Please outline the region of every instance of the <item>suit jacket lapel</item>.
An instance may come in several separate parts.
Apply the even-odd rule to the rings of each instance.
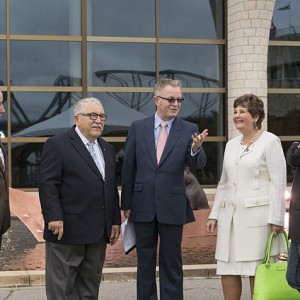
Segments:
[[[144,136],[145,142],[149,155],[150,158],[154,165],[157,165],[156,152],[155,142],[154,135],[154,116],[149,118],[148,119],[145,123],[144,132]]]
[[[108,167],[109,163],[108,162],[109,158],[107,150],[105,145],[102,139],[100,138],[97,139],[97,140],[100,147],[102,151],[105,165],[105,174],[108,174],[109,170],[110,171]],[[99,172],[101,176],[102,177],[101,173],[100,172],[99,170]],[[105,176],[106,178],[106,175]]]
[[[75,131],[74,127],[73,127],[70,132],[70,136],[71,142],[74,147],[79,153],[82,157],[88,164],[97,175],[103,180],[102,176],[95,163],[93,159],[88,150],[78,135]]]
[[[177,141],[180,137],[180,132],[182,129],[181,125],[178,118],[176,117],[173,122],[169,134],[162,156],[159,164],[161,164],[164,160],[169,154],[174,146],[177,142]]]

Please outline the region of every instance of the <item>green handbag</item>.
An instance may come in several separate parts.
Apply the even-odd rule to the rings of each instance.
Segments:
[[[269,239],[263,264],[258,265],[256,269],[255,276],[254,291],[253,300],[289,300],[300,299],[300,293],[295,289],[289,286],[286,277],[287,261],[281,261],[281,262],[270,263],[270,251],[273,237],[274,233],[272,232]],[[287,250],[289,253],[289,245],[287,233],[284,230],[283,232],[287,246]]]

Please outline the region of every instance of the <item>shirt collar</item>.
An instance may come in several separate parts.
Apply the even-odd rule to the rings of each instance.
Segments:
[[[87,145],[88,142],[90,142],[81,132],[79,128],[78,128],[76,125],[75,130],[84,144],[85,145]],[[98,143],[97,139],[94,141],[97,146],[98,144]]]
[[[160,125],[163,120],[156,114],[158,113],[155,113],[155,122],[154,126],[156,130]],[[174,118],[172,119],[164,121],[167,122],[169,128],[171,128],[171,126],[174,120]]]

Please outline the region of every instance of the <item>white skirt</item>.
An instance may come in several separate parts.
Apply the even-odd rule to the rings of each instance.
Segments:
[[[254,276],[255,274],[256,267],[263,262],[263,260],[249,261],[236,261],[235,259],[234,246],[234,234],[233,227],[231,224],[230,239],[229,258],[228,262],[217,260],[217,265],[216,274],[219,275],[233,275],[250,276]]]

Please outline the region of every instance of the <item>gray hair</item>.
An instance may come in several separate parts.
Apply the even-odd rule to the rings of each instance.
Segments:
[[[90,98],[84,98],[78,101],[74,106],[74,116],[79,115],[77,114],[82,113],[83,107],[84,109],[85,104],[89,103],[93,103],[97,104],[103,108],[103,106],[100,100],[96,98],[92,97],[88,97]]]
[[[154,86],[154,95],[157,96],[165,87],[169,85],[176,88],[177,87],[181,88],[182,87],[181,82],[180,80],[166,79],[160,79],[162,80],[158,80]]]

